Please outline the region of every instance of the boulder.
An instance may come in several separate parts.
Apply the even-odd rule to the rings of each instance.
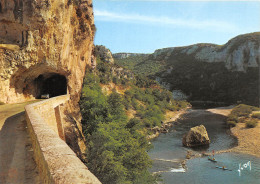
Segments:
[[[207,145],[210,143],[210,138],[209,140],[208,134],[204,125],[199,125],[201,126],[197,126],[190,129],[188,133],[183,136],[182,142],[184,146],[190,147],[194,147],[198,146]]]

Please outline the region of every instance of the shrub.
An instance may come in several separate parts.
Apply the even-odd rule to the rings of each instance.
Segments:
[[[253,113],[252,116],[253,118],[257,118],[260,119],[260,112],[255,112],[257,113]]]
[[[243,104],[241,104],[237,106],[233,109],[231,114],[235,115],[239,117],[243,116],[245,117],[249,117],[249,116],[252,112],[252,111],[260,109],[256,107]]]
[[[132,102],[132,107],[136,110],[140,109],[139,108],[139,105],[136,99],[133,99]]]
[[[132,118],[132,120],[131,118],[127,124],[126,123],[126,128],[132,129],[132,128],[136,126],[140,126],[141,122],[140,120],[136,118]]]
[[[258,122],[256,121],[258,120],[251,120],[247,122],[246,123],[246,127],[248,128],[252,128],[256,127]]]
[[[227,121],[228,128],[229,127],[235,127],[236,126],[236,122],[234,121]]]
[[[152,121],[151,123],[148,119],[144,119],[143,122],[144,126],[147,128],[151,128],[152,126]]]
[[[96,33],[97,29],[94,23],[93,25],[92,23],[91,28],[91,29],[94,35]]]
[[[227,121],[235,121],[233,122],[238,123],[238,117],[236,115],[232,114],[230,114],[227,119]]]

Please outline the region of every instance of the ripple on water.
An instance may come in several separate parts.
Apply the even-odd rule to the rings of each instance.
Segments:
[[[170,172],[161,173],[165,184],[179,183],[186,184],[194,183],[195,184],[218,184],[222,183],[229,184],[237,184],[241,183],[252,184],[256,184],[260,183],[260,159],[249,155],[233,153],[225,153],[216,155],[217,163],[209,162],[206,157],[193,159],[187,162],[187,172],[183,173]],[[249,161],[251,161],[251,171],[248,166],[248,168],[242,169],[240,177],[238,172],[239,164],[243,165]],[[217,164],[219,166],[224,166],[233,171],[218,169],[216,168]]]

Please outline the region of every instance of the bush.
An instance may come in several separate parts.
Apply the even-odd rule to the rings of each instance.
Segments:
[[[132,129],[133,127],[140,126],[141,122],[140,120],[136,118],[132,118],[132,120],[131,118],[127,124],[126,123],[126,128]]]
[[[238,123],[238,117],[236,115],[232,114],[230,114],[227,119],[227,121],[234,121],[232,122]]]
[[[257,118],[260,119],[260,112],[255,112],[257,113],[253,113],[252,116],[253,118]]]
[[[228,128],[229,127],[235,127],[236,126],[236,122],[234,121],[227,121]]]
[[[246,127],[248,128],[252,128],[256,127],[258,122],[256,121],[258,120],[251,120],[247,122],[246,123]]]
[[[245,117],[249,117],[249,116],[252,112],[252,111],[260,109],[256,107],[243,104],[241,104],[237,106],[232,110],[231,114],[235,115],[239,117],[243,116]]]
[[[147,119],[145,119],[144,118],[143,123],[146,128],[151,128],[152,126],[152,122]]]

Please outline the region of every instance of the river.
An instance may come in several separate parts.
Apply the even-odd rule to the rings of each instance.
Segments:
[[[164,183],[167,184],[179,183],[183,184],[187,183],[200,184],[208,183],[212,184],[223,183],[228,184],[243,183],[247,183],[251,184],[260,183],[260,158],[249,155],[234,153],[227,153],[217,154],[215,157],[218,162],[214,163],[210,161],[205,157],[197,158],[188,160],[186,164],[186,168],[182,167],[181,162],[185,160],[186,154],[189,149],[182,146],[182,136],[192,127],[202,124],[206,127],[211,142],[209,146],[193,150],[191,151],[198,153],[203,152],[207,152],[230,149],[238,144],[235,138],[229,134],[229,130],[225,125],[225,116],[212,113],[206,110],[189,110],[183,117],[183,118],[177,121],[172,129],[166,134],[162,134],[157,138],[152,141],[154,148],[148,152],[153,161],[153,167],[151,168],[151,172],[160,172]],[[233,171],[219,169],[215,166],[224,166]],[[251,163],[251,171],[248,164],[246,168],[244,167],[246,163]],[[239,164],[241,164],[241,171],[239,176]]]

